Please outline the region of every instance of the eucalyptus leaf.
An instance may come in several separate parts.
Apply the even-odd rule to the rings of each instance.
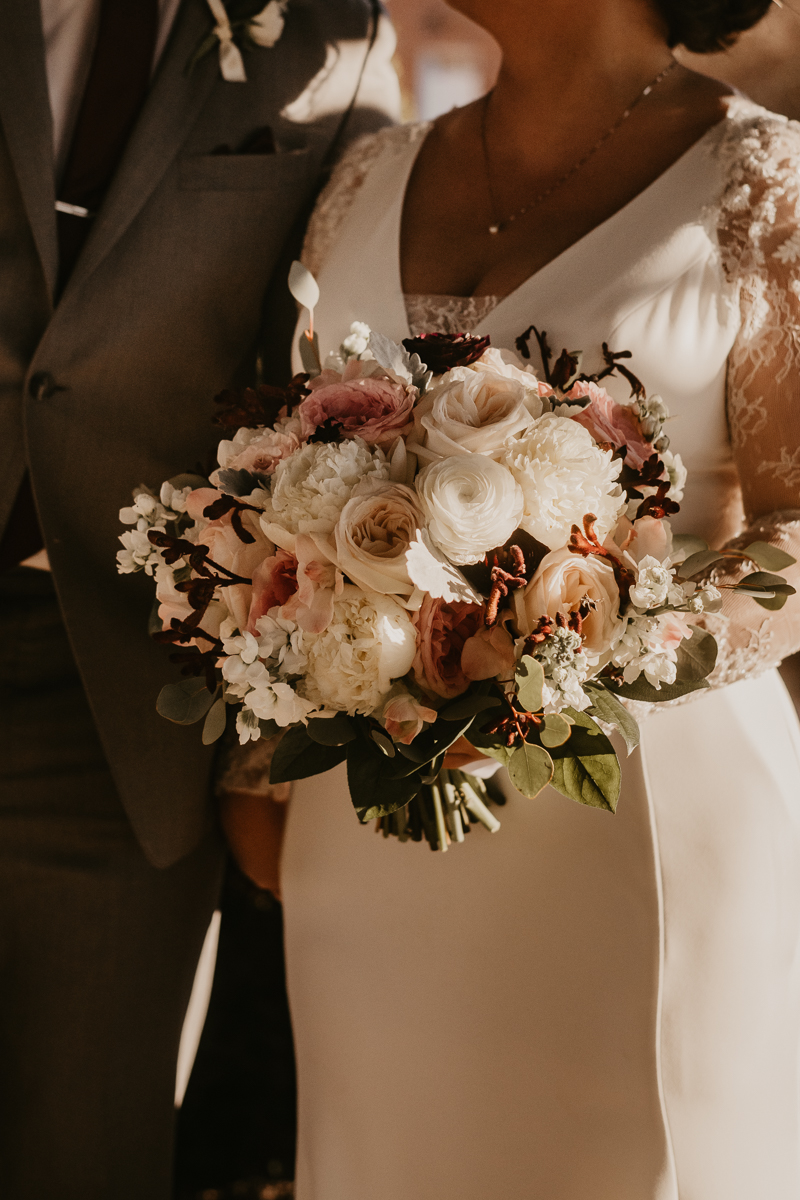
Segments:
[[[692,535],[684,534],[673,534],[673,550],[676,552],[683,551],[687,557],[702,552],[708,551],[709,547],[707,542],[701,538]]]
[[[209,710],[206,717],[202,733],[202,741],[204,745],[210,745],[217,741],[225,731],[226,725],[227,707],[221,696],[215,702]]]
[[[594,756],[614,753],[613,745],[589,713],[568,708],[564,710],[563,715],[572,721],[572,729],[569,741],[550,750],[551,757],[556,760],[578,756]]]
[[[707,550],[694,553],[676,568],[677,575],[684,579],[689,579],[698,574],[706,572],[723,557],[719,551]]]
[[[265,475],[244,470],[223,469],[218,472],[219,485],[221,490],[227,494],[238,498],[248,496],[257,489],[269,490],[270,485],[269,478]]]
[[[647,681],[645,676],[641,675],[637,680],[629,684],[623,684],[615,689],[615,694],[627,699],[650,703],[661,703],[677,699],[696,691],[706,689],[710,686],[706,680],[678,682],[671,684],[662,683],[659,690]]]
[[[548,749],[562,746],[570,737],[573,726],[560,714],[548,714],[545,718],[544,723],[539,735],[542,745]]]
[[[789,554],[766,542],[756,541],[748,546],[743,552],[747,556],[765,571],[780,571],[794,564],[796,560]]]
[[[206,478],[196,473],[182,473],[172,477],[169,481],[170,485],[175,489],[180,490],[190,487],[194,489],[207,487],[209,482]]]
[[[676,683],[695,682],[703,680],[712,672],[716,664],[718,649],[716,641],[710,633],[696,626],[693,629],[691,637],[682,641],[677,650],[677,674]]]
[[[499,762],[504,766],[507,766],[513,752],[514,751],[502,745],[481,744],[474,739],[471,732],[468,740],[475,749],[479,750],[482,754],[492,758]]]
[[[353,721],[344,713],[339,712],[330,718],[310,718],[306,727],[309,737],[318,744],[328,746],[342,746],[354,740],[357,735],[357,729]]]
[[[589,714],[615,727],[624,739],[629,755],[640,743],[640,733],[638,724],[628,711],[612,693],[602,686],[593,684],[584,684],[584,689],[593,702]]]
[[[795,593],[795,589],[787,582],[783,576],[767,572],[755,572],[743,577],[736,586],[736,590],[752,589],[756,592],[763,591],[774,594],[790,595]],[[749,594],[753,594],[752,590]]]
[[[542,747],[528,743],[524,743],[512,753],[508,765],[509,776],[516,789],[528,798],[535,798],[551,781],[554,774],[554,764],[549,754]]]
[[[752,597],[757,604],[769,611],[778,611],[782,609],[789,597],[783,593],[772,593],[774,594],[763,593],[757,594],[753,593]]]
[[[270,739],[283,732],[283,727],[279,726],[274,720],[270,720],[260,719],[259,724],[262,739],[266,740]]]
[[[288,782],[321,774],[333,768],[345,759],[347,750],[343,747],[320,745],[312,740],[303,725],[289,728],[279,742],[273,756],[270,773],[270,782],[274,784]]]
[[[163,717],[177,724],[186,725],[194,724],[204,717],[213,704],[216,693],[209,692],[206,686],[204,677],[192,677],[163,687],[159,695],[156,706],[158,713]]]
[[[530,656],[526,655],[521,659],[516,672],[516,679],[519,702],[528,713],[537,713],[541,711],[543,702],[544,672],[540,663]]]

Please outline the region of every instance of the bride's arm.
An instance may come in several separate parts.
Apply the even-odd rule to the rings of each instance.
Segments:
[[[800,560],[800,127],[774,124],[772,132],[744,148],[722,206],[719,234],[726,270],[740,288],[742,326],[729,361],[728,406],[732,445],[742,489],[747,529],[729,545],[740,550],[755,541],[768,542]],[[766,669],[800,649],[800,595],[790,597],[782,610],[770,613],[750,598],[726,593],[722,613],[704,617],[702,623],[714,633],[720,645],[719,665],[712,680],[722,685]],[[758,568],[749,562],[744,568],[715,576],[713,582],[727,584]],[[800,592],[800,562],[781,573]]]

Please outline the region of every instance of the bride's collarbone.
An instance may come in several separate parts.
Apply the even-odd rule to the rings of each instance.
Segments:
[[[401,241],[401,266],[404,291],[416,294],[469,295],[507,295],[621,211],[658,180],[724,115],[724,108],[711,106],[681,126],[624,131],[622,136],[564,186],[511,221],[506,218],[546,189],[554,180],[529,170],[514,174],[513,167],[493,172],[492,189],[496,204],[503,204],[503,212],[493,214],[484,164],[479,155],[432,136],[422,148],[408,184],[403,211]],[[493,234],[489,227],[500,217],[501,231]]]

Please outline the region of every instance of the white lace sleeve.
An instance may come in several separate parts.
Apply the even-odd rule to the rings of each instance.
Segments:
[[[358,139],[346,151],[334,169],[330,180],[320,195],[310,220],[305,239],[302,257],[304,263],[313,274],[317,274],[335,240],[342,222],[355,196],[373,165],[384,151],[396,145],[403,145],[424,135],[428,127],[427,123],[389,127]]]
[[[800,560],[800,125],[752,108],[749,118],[735,124],[728,182],[719,211],[718,234],[726,275],[739,289],[742,325],[729,361],[728,404],[731,438],[740,481],[748,529],[730,545],[742,549],[755,540],[771,542]],[[725,684],[772,666],[800,648],[800,596],[790,597],[783,610],[771,614],[749,598],[728,595],[721,615],[703,618],[721,646],[716,681]],[[800,590],[800,565],[783,571],[787,581]],[[716,582],[729,582],[756,568],[749,564],[746,570],[716,577]]]

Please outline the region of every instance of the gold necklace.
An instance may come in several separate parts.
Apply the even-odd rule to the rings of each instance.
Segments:
[[[498,219],[498,209],[492,185],[486,130],[488,108],[493,92],[487,93],[481,111],[481,138],[487,187],[492,215],[492,219],[488,229],[490,234],[495,235],[503,231],[518,218],[537,207],[568,182],[583,169],[609,139],[613,137],[638,106],[672,71],[678,64],[675,59],[650,82],[622,114],[582,158],[554,183],[526,204],[504,219]]]

